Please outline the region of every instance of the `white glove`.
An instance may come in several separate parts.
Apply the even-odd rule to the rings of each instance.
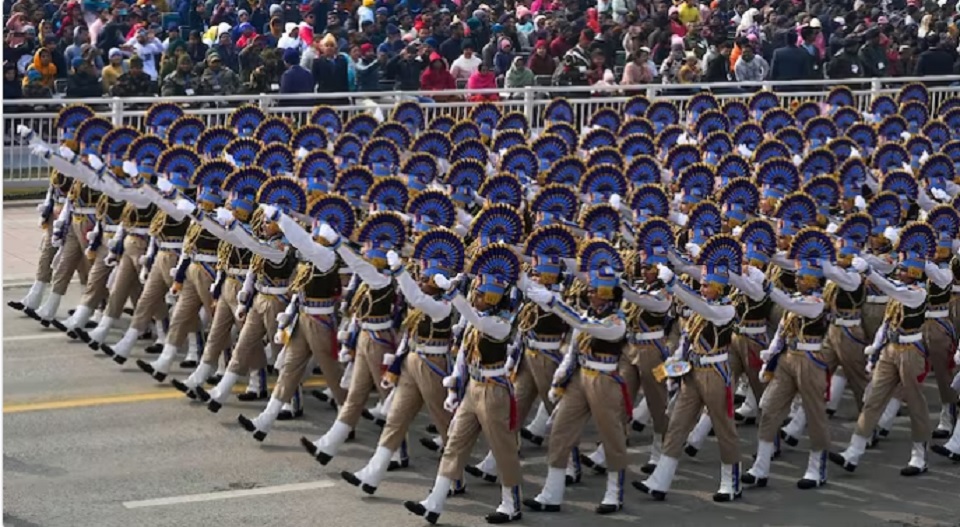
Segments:
[[[351,355],[350,350],[343,346],[342,345],[338,353],[338,358],[339,362],[343,363],[347,363],[353,360],[352,353]]]
[[[296,157],[301,160],[306,157],[309,153],[309,151],[302,147],[301,147],[297,150],[296,155]]]
[[[54,221],[53,225],[53,229],[55,232],[59,232],[63,228],[64,224],[64,220],[58,219]]]
[[[876,348],[873,344],[866,346],[864,349],[864,354],[868,359],[876,352]]]
[[[765,279],[765,274],[759,269],[749,264],[746,268],[748,278],[752,281],[756,283],[762,283]]]
[[[738,237],[742,234],[743,227],[737,226],[733,228],[732,232],[733,236]]]
[[[332,228],[329,224],[325,223],[321,223],[318,232],[319,236],[325,239],[331,243],[335,243],[339,239],[339,235],[336,230]]]
[[[863,273],[867,271],[869,267],[868,263],[861,257],[857,256],[858,257],[853,257],[851,264],[854,269],[859,273]]]
[[[165,302],[169,305],[173,305],[176,303],[177,295],[171,291],[170,291],[166,293],[165,298]]]
[[[221,224],[225,226],[235,220],[234,216],[232,212],[222,207],[218,207],[216,210],[216,220]]]
[[[69,148],[65,146],[61,146],[59,149],[59,154],[63,157],[67,159],[72,159],[75,157],[75,153]]]
[[[455,393],[449,392],[445,400],[443,405],[444,409],[450,413],[454,413],[459,405],[459,401]]]
[[[105,166],[100,158],[96,155],[90,154],[88,157],[88,163],[94,170],[98,171]]]
[[[339,330],[337,334],[337,338],[338,342],[345,342],[349,337],[349,332],[345,330]]]
[[[760,352],[760,356],[761,360],[765,363],[769,362],[775,355],[775,352],[769,348],[765,348]]]
[[[43,213],[46,208],[47,204],[45,203],[41,203],[36,206],[37,213]]]
[[[444,291],[448,291],[452,286],[452,281],[446,277],[441,274],[434,274],[433,277],[433,281],[436,286]]]
[[[526,295],[529,300],[541,305],[547,305],[552,301],[554,297],[553,293],[542,287],[537,287],[535,286],[528,289]]]
[[[156,186],[160,191],[164,193],[168,193],[175,190],[175,186],[166,178],[162,177],[157,178]]]
[[[242,305],[246,305],[248,300],[249,300],[249,292],[244,290],[240,290],[237,295],[237,299],[238,303]]]
[[[827,227],[825,231],[829,234],[833,234],[838,230],[838,226],[835,222],[830,222]]]
[[[264,204],[260,204],[259,206],[263,212],[265,218],[270,221],[274,222],[278,221],[280,212],[278,208],[272,205]]]
[[[147,263],[147,259],[146,255],[140,255],[142,256],[138,257],[138,264],[141,266],[145,265]]]
[[[186,214],[192,214],[196,208],[196,207],[193,203],[186,199],[181,198],[176,202],[176,206],[177,210],[182,212]]]
[[[612,194],[609,200],[609,204],[615,208],[618,209],[620,208],[622,202],[622,198],[619,194],[613,193],[615,194]]]
[[[43,145],[38,144],[31,146],[31,150],[33,154],[39,157],[44,157],[50,152],[49,148]]]
[[[685,249],[691,257],[696,258],[700,255],[701,249],[699,245],[692,243],[688,243],[684,245]]]
[[[875,364],[873,361],[868,360],[866,363],[865,367],[865,371],[868,376],[870,376],[871,375],[873,370],[874,370]]]
[[[911,138],[911,134],[907,131],[903,131],[902,133],[901,131],[900,137],[905,141],[909,140]]]
[[[458,377],[454,375],[443,377],[442,381],[442,385],[447,388],[452,389],[456,387],[457,383]]]
[[[22,124],[17,126],[16,130],[19,135],[23,138],[26,139],[32,132],[32,130],[24,125],[23,126]]]
[[[743,144],[739,144],[737,148],[737,152],[742,156],[748,159],[752,157],[753,152]]]
[[[931,193],[935,199],[945,202],[949,202],[951,200],[951,196],[946,192],[942,189],[938,188],[932,188]]]
[[[105,265],[109,267],[115,267],[118,263],[117,258],[115,253],[111,252],[105,256],[104,261]]]
[[[556,387],[551,387],[548,392],[548,398],[550,402],[555,403],[559,402],[562,397],[562,391]]]
[[[930,156],[928,152],[924,149],[924,150],[919,158],[919,162],[921,166],[926,163]]]
[[[798,166],[802,164],[803,160],[799,155],[800,154],[794,154],[792,158],[792,161],[795,166]]]
[[[662,281],[663,283],[668,284],[672,281],[675,275],[673,271],[669,268],[661,264],[657,264],[658,273],[657,274],[658,279]]]
[[[958,372],[955,376],[952,382],[951,387],[952,389],[956,391],[960,391],[960,372]]]
[[[85,234],[85,237],[88,243],[88,244],[93,242],[94,238],[96,237],[96,233],[92,230]]]
[[[148,277],[149,273],[147,268],[143,266],[140,270],[138,278],[141,283],[144,284],[147,282]]]
[[[128,160],[123,162],[123,166],[122,166],[124,173],[132,177],[137,176],[138,172],[136,163]]]
[[[290,324],[291,317],[288,313],[282,312],[277,315],[276,320],[279,327],[285,327]]]
[[[866,209],[867,208],[867,204],[863,196],[859,195],[855,197],[854,202],[855,207],[861,211]]]
[[[389,267],[395,269],[399,268],[401,264],[401,259],[398,253],[392,250],[391,250],[386,253],[387,262]]]
[[[390,367],[396,359],[396,355],[391,353],[385,353],[383,356],[382,362],[383,366]]]
[[[883,235],[895,246],[898,242],[899,238],[899,230],[891,226],[885,228]]]

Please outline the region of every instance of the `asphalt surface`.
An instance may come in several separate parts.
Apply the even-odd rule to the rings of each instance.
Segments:
[[[427,421],[422,416],[411,430],[411,468],[389,474],[375,497],[366,497],[340,479],[339,471],[360,469],[372,453],[379,431],[371,422],[361,421],[355,442],[348,443],[326,468],[313,461],[298,444],[301,434],[314,439],[325,431],[336,416],[330,408],[308,397],[306,417],[292,422],[279,422],[261,445],[235,423],[238,412],[253,417],[266,403],[230,400],[216,416],[139,371],[131,360],[123,367],[6,307],[5,302],[23,296],[25,287],[4,290],[3,322],[4,410],[4,527],[245,525],[258,526],[366,525],[417,526],[426,522],[404,511],[403,500],[423,500],[432,484],[438,457],[419,446]],[[960,466],[930,453],[930,473],[914,479],[901,478],[899,469],[909,458],[909,421],[899,416],[890,439],[868,453],[853,476],[831,466],[828,486],[803,492],[794,488],[806,465],[807,452],[785,446],[784,455],[775,462],[769,488],[745,491],[743,500],[721,506],[710,501],[718,483],[719,457],[712,437],[696,458],[683,458],[667,502],[655,502],[628,486],[624,512],[600,518],[592,510],[603,494],[604,477],[585,474],[582,484],[569,488],[563,514],[524,513],[522,525],[569,527],[637,522],[667,526],[877,526],[881,525],[960,526]],[[449,500],[440,522],[449,525],[480,525],[499,500],[499,487],[468,478],[468,494]],[[544,482],[546,448],[523,444],[524,496],[535,496]],[[830,429],[838,449],[849,439],[856,410],[848,395]],[[646,461],[651,432],[631,435],[632,464],[627,480],[642,478],[638,468]],[[745,471],[754,450],[755,426],[740,429]],[[61,306],[63,317],[81,295],[75,284]],[[583,447],[590,450],[596,434],[586,433]],[[927,385],[928,400],[933,400],[934,389]],[[483,454],[478,444],[473,461]],[[930,406],[931,420],[939,409]],[[112,332],[119,339],[122,327]]]

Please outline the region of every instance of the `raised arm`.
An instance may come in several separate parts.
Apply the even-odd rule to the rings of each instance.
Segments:
[[[371,288],[375,290],[383,289],[391,284],[391,278],[378,271],[374,266],[355,253],[351,248],[341,244],[336,250],[351,269]]]
[[[866,254],[861,257],[868,263],[868,265],[875,270],[883,274],[889,274],[895,269],[896,263],[892,260],[871,254]]]
[[[684,284],[678,283],[671,286],[671,291],[677,298],[691,309],[715,325],[723,325],[729,323],[736,315],[735,307],[731,305],[720,305],[710,304],[697,293]]]
[[[454,295],[451,301],[452,304],[466,321],[481,332],[490,337],[501,342],[509,336],[511,329],[510,323],[498,316],[481,316],[459,292]]]
[[[336,263],[336,255],[333,250],[316,242],[310,235],[299,223],[289,216],[281,212],[276,222],[288,240],[301,254],[305,258],[315,265],[322,272],[328,272]]]
[[[598,339],[609,341],[617,341],[623,338],[626,332],[626,326],[622,317],[611,318],[600,320],[583,316],[559,299],[557,295],[550,293],[551,298],[546,304],[540,303],[549,311],[557,315],[569,324],[574,329],[585,332]]]
[[[446,319],[450,314],[452,308],[450,302],[435,299],[423,292],[406,269],[402,269],[396,277],[400,289],[408,304],[423,311],[432,321],[438,321]]]
[[[871,270],[868,276],[869,281],[886,294],[906,306],[912,308],[916,308],[922,305],[926,298],[927,294],[924,289],[914,285],[909,286],[892,284],[892,282],[875,270]]]
[[[623,290],[624,299],[629,302],[637,305],[646,311],[657,313],[663,313],[667,311],[671,304],[671,299],[661,291],[647,292],[637,291],[624,281],[621,281],[621,286]]]
[[[776,303],[786,310],[806,318],[815,318],[820,316],[823,312],[825,305],[821,299],[812,296],[794,297],[789,295],[778,288],[772,287],[770,293],[770,298]]]
[[[925,265],[925,272],[932,282],[942,289],[949,288],[953,282],[953,271],[948,267],[942,268],[931,262],[927,262]]]
[[[834,282],[842,289],[849,292],[856,291],[862,283],[862,275],[854,269],[844,269],[829,262],[823,261],[821,265],[825,277]]]

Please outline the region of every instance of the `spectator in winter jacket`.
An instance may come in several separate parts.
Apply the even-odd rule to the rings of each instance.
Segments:
[[[104,94],[109,94],[119,78],[124,73],[123,54],[121,50],[114,48],[109,51],[109,63],[105,66],[101,72],[101,79],[102,89]]]
[[[553,75],[557,68],[557,63],[556,59],[550,56],[546,40],[539,40],[536,44],[534,50],[529,59],[528,66],[535,76],[549,75]]]
[[[360,59],[354,62],[354,66],[356,73],[356,82],[358,91],[365,92],[372,92],[380,90],[380,69],[381,63],[377,58],[373,44],[368,42],[360,45]]]
[[[870,78],[886,77],[890,75],[889,70],[889,65],[886,52],[880,44],[880,29],[876,27],[872,27],[865,32],[864,37],[866,41],[859,51],[859,57],[864,69],[865,77]]]
[[[314,91],[314,78],[312,74],[301,66],[299,52],[293,48],[289,48],[284,51],[283,60],[286,70],[282,75],[280,79],[280,94],[287,94],[310,93]],[[280,105],[291,106],[301,106],[308,105],[310,101],[292,100],[280,101]]]
[[[188,40],[186,46],[187,53],[195,63],[200,63],[207,57],[208,46],[202,42],[200,31],[191,31],[188,37]]]
[[[156,94],[156,87],[149,76],[144,70],[142,59],[138,55],[129,59],[129,70],[118,78],[116,83],[113,87],[111,95],[118,97],[144,97]]]
[[[707,62],[705,71],[703,77],[703,81],[709,83],[726,82],[730,82],[729,59],[730,47],[728,43],[724,42],[717,46],[717,55],[713,57]]]
[[[208,66],[203,72],[199,80],[200,89],[200,93],[204,95],[233,95],[239,93],[240,87],[240,78],[230,69],[223,67],[222,59],[217,54],[211,54],[206,60]]]
[[[229,32],[224,32],[219,35],[217,43],[210,48],[219,55],[225,66],[236,72],[240,72],[239,56],[238,52],[230,38]]]
[[[514,57],[513,50],[513,45],[509,39],[504,38],[500,40],[499,47],[499,51],[495,54],[494,61],[494,71],[496,75],[505,75],[512,63]]]
[[[641,47],[635,54],[630,57],[631,60],[625,64],[621,81],[621,85],[634,85],[651,84],[656,76],[656,67],[650,59],[650,50],[646,47]]]
[[[103,96],[102,87],[97,77],[93,71],[94,69],[93,64],[79,57],[73,59],[72,65],[74,72],[68,79],[66,93],[66,97],[71,98],[90,98]]]
[[[784,47],[779,48],[774,51],[770,67],[770,79],[776,81],[806,80],[812,77],[814,60],[808,52],[795,46],[795,35],[789,30]]]
[[[482,64],[478,68],[471,76],[467,84],[467,88],[471,90],[496,89],[497,87],[496,75]],[[500,100],[498,93],[475,93],[469,95],[468,99],[473,102],[494,101]]]
[[[752,47],[748,46],[744,49],[734,68],[735,77],[738,82],[759,82],[764,80],[769,72],[769,65],[763,57],[757,55]]]
[[[317,92],[322,93],[344,93],[350,91],[349,68],[348,58],[339,52],[337,40],[332,34],[328,33],[321,39],[321,46],[322,56],[314,60],[312,72],[317,85]],[[336,104],[341,101],[334,101],[327,104]]]
[[[954,73],[954,55],[947,49],[941,45],[939,35],[935,33],[926,36],[927,49],[918,56],[913,74],[917,77],[950,75]],[[930,82],[931,85],[942,84]]]
[[[430,55],[429,67],[422,73],[420,80],[420,89],[424,91],[439,91],[452,90],[456,89],[456,81],[447,69],[446,63],[438,53],[435,52]]]
[[[165,97],[182,96],[191,96],[195,95],[198,85],[197,79],[193,73],[193,61],[186,55],[182,55],[178,61],[176,70],[164,78],[161,87],[161,96]]]
[[[522,88],[535,85],[535,77],[533,72],[524,65],[524,59],[521,57],[516,57],[511,68],[507,73],[504,84],[506,88]]]
[[[845,39],[843,51],[833,57],[829,63],[828,68],[828,74],[830,79],[839,79],[860,78],[864,77],[864,67],[858,53],[860,42],[858,38],[852,36]]]
[[[388,62],[386,72],[386,78],[395,81],[395,89],[405,91],[415,91],[420,89],[420,82],[421,76],[427,64],[418,53],[419,47],[415,44],[411,44],[399,52],[399,54]]]
[[[462,42],[462,54],[452,62],[450,71],[456,81],[467,81],[473,73],[477,71],[482,61],[474,52],[474,46],[472,40],[467,39]]]

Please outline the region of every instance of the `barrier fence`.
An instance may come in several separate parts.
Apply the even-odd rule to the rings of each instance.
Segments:
[[[824,102],[831,89],[844,84],[853,91],[856,108],[865,113],[875,98],[884,95],[895,97],[904,85],[923,82],[929,89],[931,115],[935,115],[940,105],[949,98],[960,95],[960,76],[942,77],[877,79],[843,83],[829,80],[771,83],[735,83],[593,87],[532,87],[516,89],[462,90],[439,92],[388,92],[282,95],[276,94],[163,98],[150,97],[140,98],[52,99],[3,101],[3,181],[5,188],[36,186],[48,178],[49,170],[42,161],[31,154],[29,147],[22,144],[16,134],[18,125],[26,125],[50,143],[57,140],[55,121],[59,109],[70,104],[86,104],[115,124],[142,128],[145,111],[150,104],[161,101],[183,104],[188,114],[198,116],[211,126],[224,124],[234,108],[245,103],[257,104],[268,114],[290,119],[298,125],[305,123],[309,114],[316,105],[329,104],[335,107],[344,120],[358,113],[376,111],[388,118],[392,107],[402,100],[420,100],[428,122],[435,117],[445,114],[459,120],[465,118],[476,103],[465,99],[473,95],[497,94],[500,99],[494,103],[505,111],[519,111],[525,115],[533,128],[542,127],[542,111],[553,97],[567,97],[574,109],[577,128],[583,127],[596,110],[606,107],[619,108],[634,95],[645,95],[650,101],[673,100],[682,111],[689,96],[704,90],[711,91],[721,103],[731,100],[746,102],[759,90],[774,91],[784,107],[805,101]]]

